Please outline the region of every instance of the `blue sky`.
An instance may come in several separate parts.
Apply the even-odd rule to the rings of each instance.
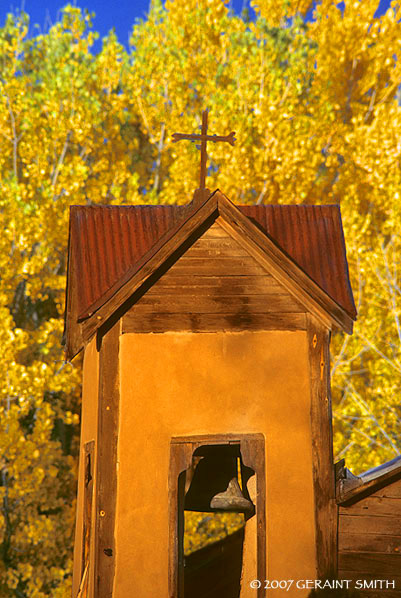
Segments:
[[[96,14],[93,24],[95,30],[103,37],[114,27],[120,42],[127,46],[131,30],[136,18],[145,18],[149,8],[149,0],[70,0],[70,4],[75,4]],[[69,3],[68,0],[0,0],[0,25],[4,24],[7,12],[23,8],[30,16],[32,24],[37,24],[41,27],[42,31],[47,29],[50,23],[56,21],[58,12],[62,7]],[[249,0],[232,0],[232,5],[235,12],[240,13],[244,2],[249,4]]]
[[[104,37],[111,28],[115,28],[119,41],[127,46],[131,30],[136,18],[145,18],[149,7],[149,0],[76,0],[75,3],[82,8],[86,8],[97,15],[94,20],[94,29],[100,33],[100,37]],[[0,27],[4,24],[7,12],[23,8],[31,16],[31,24],[38,24],[44,32],[51,23],[56,21],[58,12],[63,6],[67,4],[67,0],[0,0]],[[231,5],[236,13],[240,13],[244,3],[249,6],[249,0],[231,0]],[[379,8],[376,15],[383,14],[390,4],[390,0],[378,0]]]

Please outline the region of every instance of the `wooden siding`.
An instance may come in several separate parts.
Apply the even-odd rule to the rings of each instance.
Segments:
[[[122,332],[157,332],[187,330],[199,332],[276,329],[296,330],[306,328],[305,308],[238,243],[220,226],[215,222],[186,252],[130,309],[123,317]]]
[[[371,598],[385,594],[392,598],[401,598],[401,479],[348,506],[339,508],[339,579],[378,580],[385,580],[396,583],[394,589],[391,585],[380,587],[376,584],[376,589],[365,591],[361,595]]]

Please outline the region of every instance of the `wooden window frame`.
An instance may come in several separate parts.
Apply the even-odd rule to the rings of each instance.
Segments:
[[[262,581],[261,587],[255,591],[255,598],[264,598],[266,594],[264,581],[266,577],[266,495],[265,472],[265,442],[264,435],[259,433],[241,434],[201,435],[182,437],[172,437],[170,445],[169,489],[169,597],[174,598],[181,598],[183,594],[183,576],[179,573],[183,563],[180,563],[179,538],[183,523],[179,516],[183,511],[182,506],[185,490],[183,484],[179,484],[179,475],[191,466],[193,454],[198,447],[210,445],[239,445],[242,459],[244,465],[253,469],[256,476],[256,493],[255,516],[257,520],[257,579]]]

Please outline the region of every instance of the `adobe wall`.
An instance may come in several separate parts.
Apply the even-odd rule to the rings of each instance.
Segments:
[[[124,598],[128,596],[168,598],[168,483],[170,440],[172,436],[238,433],[264,433],[266,446],[267,514],[267,579],[315,579],[315,551],[308,352],[306,332],[262,331],[254,332],[200,334],[171,332],[162,334],[124,334],[120,338],[121,395],[118,453],[118,482],[116,523],[116,566],[114,598]],[[294,594],[300,598],[309,592],[296,590]]]
[[[80,454],[79,464],[76,520],[74,550],[74,560],[72,592],[73,597],[77,596],[82,574],[81,568],[82,552],[83,510],[84,476],[84,447],[85,443],[93,440],[97,443],[97,431],[98,415],[97,411],[98,393],[99,365],[99,356],[96,346],[96,339],[94,338],[87,346],[84,353],[83,370],[82,402],[81,421]],[[94,531],[95,515],[94,511],[95,503],[93,499],[91,544],[90,561],[92,565],[90,568],[89,591],[88,596],[93,597],[94,549]],[[93,463],[94,490],[95,493],[96,475],[96,462]]]

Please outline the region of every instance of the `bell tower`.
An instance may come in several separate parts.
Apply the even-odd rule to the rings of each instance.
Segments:
[[[75,206],[71,207],[66,319],[66,354],[69,359],[84,351],[80,466],[74,561],[73,598],[127,598],[266,597],[285,589],[270,587],[264,580],[315,579],[336,573],[337,512],[333,469],[329,364],[329,344],[331,330],[351,332],[356,313],[349,281],[339,206],[235,206],[222,192],[204,193],[188,206]],[[213,519],[215,513],[237,513],[244,523],[233,533],[190,554],[184,553],[185,518],[194,511]],[[308,590],[292,589],[286,595],[307,596]]]

